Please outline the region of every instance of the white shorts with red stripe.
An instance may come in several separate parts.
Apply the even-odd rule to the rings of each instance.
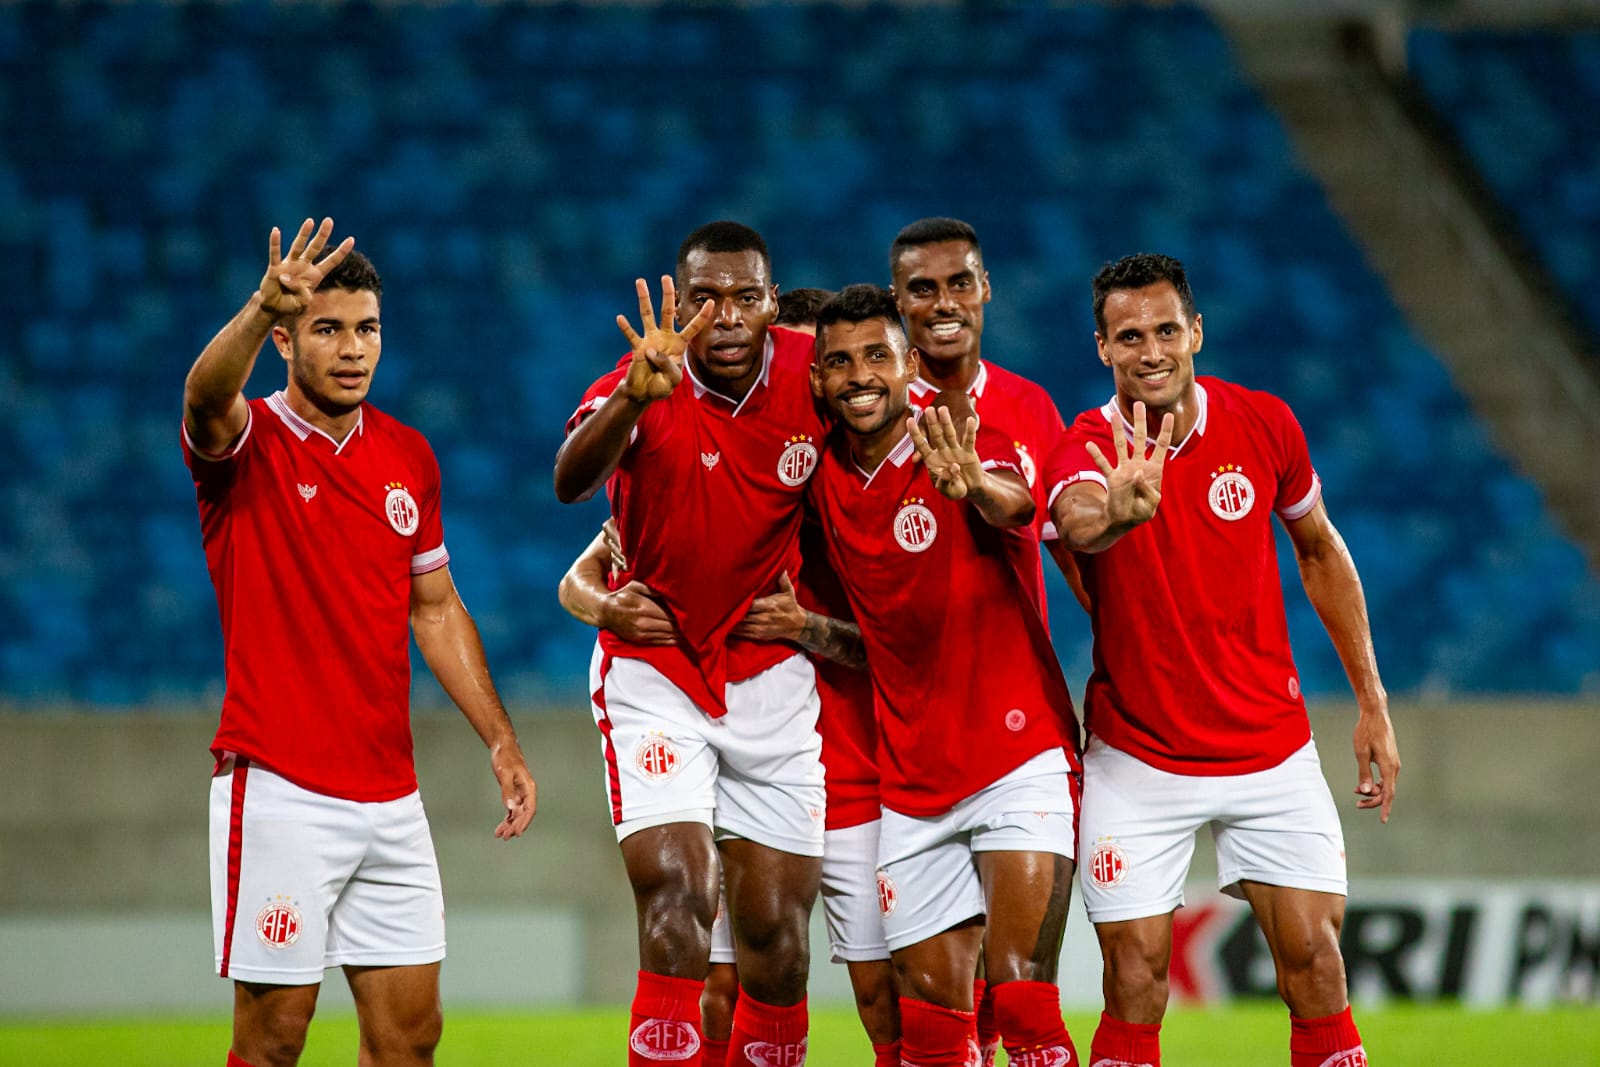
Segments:
[[[606,657],[597,646],[591,669],[591,690],[598,698],[593,710],[601,730],[611,810],[619,841],[640,830],[676,822],[699,822],[712,827],[718,839],[737,836],[790,854],[822,856],[825,798],[820,736],[816,733],[819,703],[811,661],[799,653],[749,679],[726,686],[727,715],[715,719],[705,714],[672,682],[643,660]]]
[[[884,809],[880,832],[878,882],[879,900],[887,946],[894,952],[921,942],[985,912],[985,899],[974,854],[985,851],[1031,851],[1075,858],[1078,785],[1061,747],[1040,753],[990,785],[965,798],[940,816],[915,817]]]
[[[1093,737],[1084,754],[1084,802],[1080,831],[1084,858],[1080,874],[1082,900],[1091,922],[1114,922],[1169,914],[1182,904],[1197,831],[1209,824],[1217,852],[1219,889],[1232,896],[1242,896],[1237,883],[1247,881],[1345,895],[1346,866],[1342,831],[1334,801],[1322,773],[1314,742],[1309,742],[1277,766],[1255,773],[1227,776],[1181,775],[1158,769]]]
[[[299,985],[320,983],[327,967],[416,965],[437,962],[445,956],[443,899],[436,857],[419,793],[380,803],[362,803],[310,792],[243,758],[212,780],[210,800],[211,889],[216,966],[221,977],[268,984]]]

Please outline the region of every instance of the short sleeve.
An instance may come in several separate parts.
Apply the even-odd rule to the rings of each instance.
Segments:
[[[247,422],[244,429],[230,447],[223,452],[214,454],[199,449],[190,435],[186,424],[180,418],[180,434],[184,460],[198,491],[203,493],[208,490],[217,491],[225,488],[233,482],[240,462],[248,453],[247,446],[251,438],[255,417],[254,405],[247,405]]]
[[[425,439],[417,434],[418,461],[423,473],[423,480],[419,486],[418,510],[419,514],[418,527],[413,539],[413,553],[410,572],[414,575],[427,573],[445,566],[450,558],[444,542],[441,509],[441,473],[436,457]]]
[[[1278,491],[1272,507],[1284,521],[1294,521],[1310,513],[1321,499],[1321,482],[1313,468],[1303,429],[1289,407],[1280,399],[1271,396],[1262,407],[1282,465],[1279,472]]]
[[[1070,429],[1066,429],[1058,439],[1045,464],[1044,477],[1046,506],[1051,508],[1062,491],[1081,482],[1091,482],[1105,488],[1106,480],[1086,447],[1094,438],[1082,424],[1081,420]]]
[[[998,430],[992,430],[980,425],[975,446],[983,470],[1000,470],[1007,471],[1026,481],[1021,459],[1010,436]]]

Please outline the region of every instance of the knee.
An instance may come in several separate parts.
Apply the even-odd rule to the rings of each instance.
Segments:
[[[883,977],[878,981],[856,984],[854,990],[857,1012],[864,1029],[874,1044],[890,1044],[900,1036],[899,1023],[898,998],[892,972],[886,968]]]
[[[239,1056],[257,1067],[295,1067],[303,1051],[311,1015],[293,1007],[286,1006],[253,1013],[248,1019],[236,1019],[235,1026],[234,1049]]]
[[[1278,946],[1278,989],[1281,997],[1295,1015],[1305,1018],[1313,1018],[1343,1010],[1346,993],[1346,976],[1340,948],[1336,934],[1330,929],[1325,929],[1292,944]]]
[[[732,966],[714,964],[711,968],[701,998],[701,1008],[703,1029],[707,1036],[720,1039],[731,1033],[733,1016],[736,1004],[739,984],[737,972]]]
[[[1167,1000],[1170,951],[1164,944],[1129,938],[1101,944],[1104,963],[1103,987],[1107,1008],[1114,1017],[1130,1022],[1159,1022],[1164,1013]]]
[[[388,1020],[386,1024],[362,1035],[362,1042],[376,1062],[394,1061],[431,1063],[435,1051],[442,1037],[443,1024],[442,1009],[436,1001],[431,1007],[414,1011]]]
[[[684,954],[699,955],[709,950],[710,934],[717,906],[716,892],[686,879],[664,883],[639,898],[640,939],[643,944],[657,947],[673,958],[678,958]]]

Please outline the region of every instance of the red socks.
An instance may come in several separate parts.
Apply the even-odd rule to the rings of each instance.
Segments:
[[[980,1052],[980,1067],[994,1067],[997,1052],[999,1045],[999,1032],[995,1016],[993,999],[986,997],[987,982],[982,978],[973,980],[973,1002],[976,1019],[976,1038]]]
[[[901,1042],[897,1041],[889,1044],[876,1044],[872,1045],[874,1056],[873,1067],[900,1067],[902,1051]]]
[[[967,1067],[972,1050],[975,1014],[941,1007],[927,1002],[902,996],[899,1000],[902,1031],[900,1058],[903,1067]]]
[[[702,1048],[702,1067],[726,1067],[730,1044],[730,1039],[715,1040],[708,1037],[703,1037]]]
[[[253,1067],[248,1062],[238,1056],[230,1050],[227,1056],[226,1067]]]
[[[1139,1024],[1118,1020],[1102,1012],[1091,1046],[1091,1062],[1099,1067],[1160,1067],[1159,1035],[1161,1024]]]
[[[1054,983],[1030,981],[1013,981],[990,986],[986,998],[993,1002],[995,1018],[1011,1067],[1078,1067],[1076,1052],[1062,1020],[1059,989]]]
[[[808,1021],[807,1002],[803,999],[794,1006],[772,1006],[759,1001],[741,988],[735,1007],[728,1056],[730,1067],[746,1067],[749,1063],[762,1067],[786,1067],[803,1064],[806,1058]]]
[[[700,999],[704,983],[698,980],[675,978],[640,970],[632,1010],[628,1048],[627,1067],[647,1067],[660,1063],[671,1063],[679,1067],[701,1067]]]
[[[1368,1060],[1350,1010],[1348,1006],[1338,1014],[1312,1019],[1303,1019],[1291,1016],[1291,1030],[1290,1047],[1292,1067],[1368,1067]]]

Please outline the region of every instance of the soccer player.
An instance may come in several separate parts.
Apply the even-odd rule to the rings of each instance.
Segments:
[[[348,237],[319,261],[333,228],[307,219],[283,256],[279,229],[271,230],[268,266],[256,293],[208,345],[187,374],[182,447],[195,483],[205,552],[221,613],[227,676],[210,801],[212,899],[218,973],[234,980],[234,1027],[229,1067],[291,1067],[299,1057],[326,967],[343,966],[358,1010],[362,1063],[382,1067],[431,1063],[441,1030],[438,979],[444,948],[443,902],[436,859],[417,786],[409,725],[409,629],[431,670],[485,742],[507,813],[494,834],[505,840],[522,834],[535,812],[535,784],[488,672],[479,635],[451,580],[440,518],[438,466],[424,437],[365,402],[381,351],[379,275]],[[287,387],[265,399],[246,401],[241,392],[269,335],[288,367]]]
[[[1071,701],[1030,588],[1039,565],[1033,500],[1009,437],[967,418],[959,428],[943,406],[910,420],[909,390],[919,371],[889,291],[859,284],[845,289],[820,311],[812,387],[838,420],[811,488],[830,558],[859,623],[873,678],[879,725],[878,758],[883,809],[879,848],[880,907],[900,989],[902,1062],[910,1067],[966,1064],[973,1054],[973,978],[987,918],[987,962],[999,1028],[1011,1062],[1028,1065],[1070,1063],[1076,1058],[1061,1018],[1055,977],[1073,870],[1076,738],[1063,736]]]
[[[1357,698],[1358,806],[1389,816],[1401,767],[1354,563],[1327,514],[1301,427],[1278,398],[1194,373],[1204,333],[1183,266],[1166,256],[1140,254],[1104,266],[1092,283],[1099,358],[1112,371],[1114,397],[1077,418],[1049,465],[1053,517],[1064,541],[1079,553],[1092,607],[1095,667],[1087,686],[1083,808],[1084,900],[1104,953],[1106,1007],[1092,1044],[1092,1061],[1115,1065],[1157,1065],[1172,943],[1172,912],[1180,905],[1197,829],[1209,825],[1217,846],[1220,888],[1249,902],[1272,950],[1279,990],[1291,1013],[1290,1059],[1294,1067],[1357,1067],[1368,1062],[1350,1012],[1338,939],[1346,891],[1345,856],[1338,814],[1319,767],[1288,639],[1270,518],[1274,512],[1290,535],[1308,597],[1334,643]],[[1149,421],[1161,425],[1152,445]]]
[[[731,635],[757,597],[777,592],[785,574],[797,573],[802,500],[824,427],[808,388],[809,337],[771,325],[776,305],[770,258],[760,234],[735,222],[713,222],[691,233],[680,246],[675,276],[663,277],[663,317],[658,325],[646,282],[637,282],[642,333],[618,316],[632,353],[587,391],[556,461],[555,489],[562,501],[585,499],[606,484],[628,569],[616,578],[619,588],[636,581],[664,607],[678,634],[671,644],[643,644],[602,629],[591,681],[604,742],[612,816],[636,901],[641,965],[629,1041],[629,1064],[699,1062],[699,1002],[708,964],[721,858],[742,989],[734,1013],[730,1058],[797,1062],[805,1048],[809,915],[818,890],[825,809],[814,670],[794,645]]]

